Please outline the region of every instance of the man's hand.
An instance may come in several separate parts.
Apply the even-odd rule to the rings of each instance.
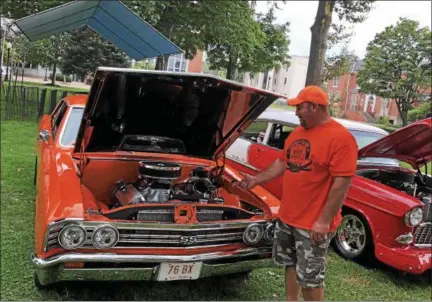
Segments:
[[[322,223],[318,221],[314,223],[314,224],[311,231],[311,239],[313,243],[317,242],[322,241],[327,239],[330,227],[330,225],[326,223]]]
[[[257,182],[255,178],[253,176],[239,172],[245,177],[239,182],[237,182],[232,185],[235,187],[239,187],[243,189],[250,189],[256,186]]]

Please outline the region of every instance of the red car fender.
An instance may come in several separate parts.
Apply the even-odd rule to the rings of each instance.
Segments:
[[[360,208],[355,206],[355,202],[350,199],[346,199],[343,205],[342,209],[342,213],[348,209],[352,211],[353,212],[360,214],[363,219],[367,222],[369,228],[372,235],[372,240],[375,245],[376,241],[375,239],[376,233],[376,229],[374,223],[373,223],[371,218]]]

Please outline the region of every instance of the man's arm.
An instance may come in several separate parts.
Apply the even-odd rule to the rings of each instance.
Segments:
[[[347,194],[349,188],[351,184],[352,176],[336,176],[328,194],[327,199],[320,216],[314,224],[312,228],[311,237],[312,241],[321,241],[326,239],[329,231],[331,221],[337,213],[342,206]]]
[[[255,176],[256,185],[258,185],[264,183],[280,176],[284,173],[285,169],[285,164],[278,157],[273,163],[264,170],[259,173]]]
[[[332,185],[329,192],[326,203],[318,220],[317,219],[317,223],[329,225],[332,220],[342,206],[345,199],[347,195],[349,187],[350,187],[352,178],[351,176],[347,177],[335,177]]]
[[[285,168],[285,164],[281,159],[277,158],[273,163],[264,170],[259,173],[255,176],[244,174],[244,179],[238,183],[234,184],[234,186],[238,186],[244,189],[248,189],[252,188],[257,185],[264,183],[280,176],[284,173]]]
[[[329,164],[330,176],[334,178],[327,197],[327,198],[320,215],[312,227],[311,238],[314,241],[320,241],[326,238],[330,228],[330,224],[340,208],[341,208],[348,192],[353,176],[355,175],[357,163],[357,144],[353,136],[350,133],[348,136],[340,137],[335,144],[333,154]]]

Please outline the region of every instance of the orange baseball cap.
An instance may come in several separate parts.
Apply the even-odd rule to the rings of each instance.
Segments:
[[[328,97],[325,91],[321,88],[318,86],[312,85],[306,87],[300,91],[296,98],[290,99],[287,100],[288,105],[292,106],[296,106],[304,102],[308,102],[315,103],[321,105],[325,105],[325,106],[329,104],[328,99]]]

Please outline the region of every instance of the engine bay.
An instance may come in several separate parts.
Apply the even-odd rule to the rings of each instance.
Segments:
[[[221,187],[222,183],[216,167],[209,170],[204,167],[199,166],[191,170],[190,176],[183,181],[178,181],[182,174],[182,165],[175,163],[157,161],[142,161],[139,163],[138,180],[135,182],[127,182],[121,179],[115,183],[111,191],[111,207],[116,208],[130,205],[143,204],[165,204],[168,202],[184,202],[182,203],[197,202],[203,204],[224,204],[224,199],[217,194],[217,189]]]
[[[432,187],[430,183],[430,179],[425,178],[424,176],[419,173],[412,173],[404,171],[399,170],[385,169],[369,169],[365,170],[361,170],[357,172],[357,175],[373,180],[398,190],[416,198],[420,200],[424,205],[432,203]]]

